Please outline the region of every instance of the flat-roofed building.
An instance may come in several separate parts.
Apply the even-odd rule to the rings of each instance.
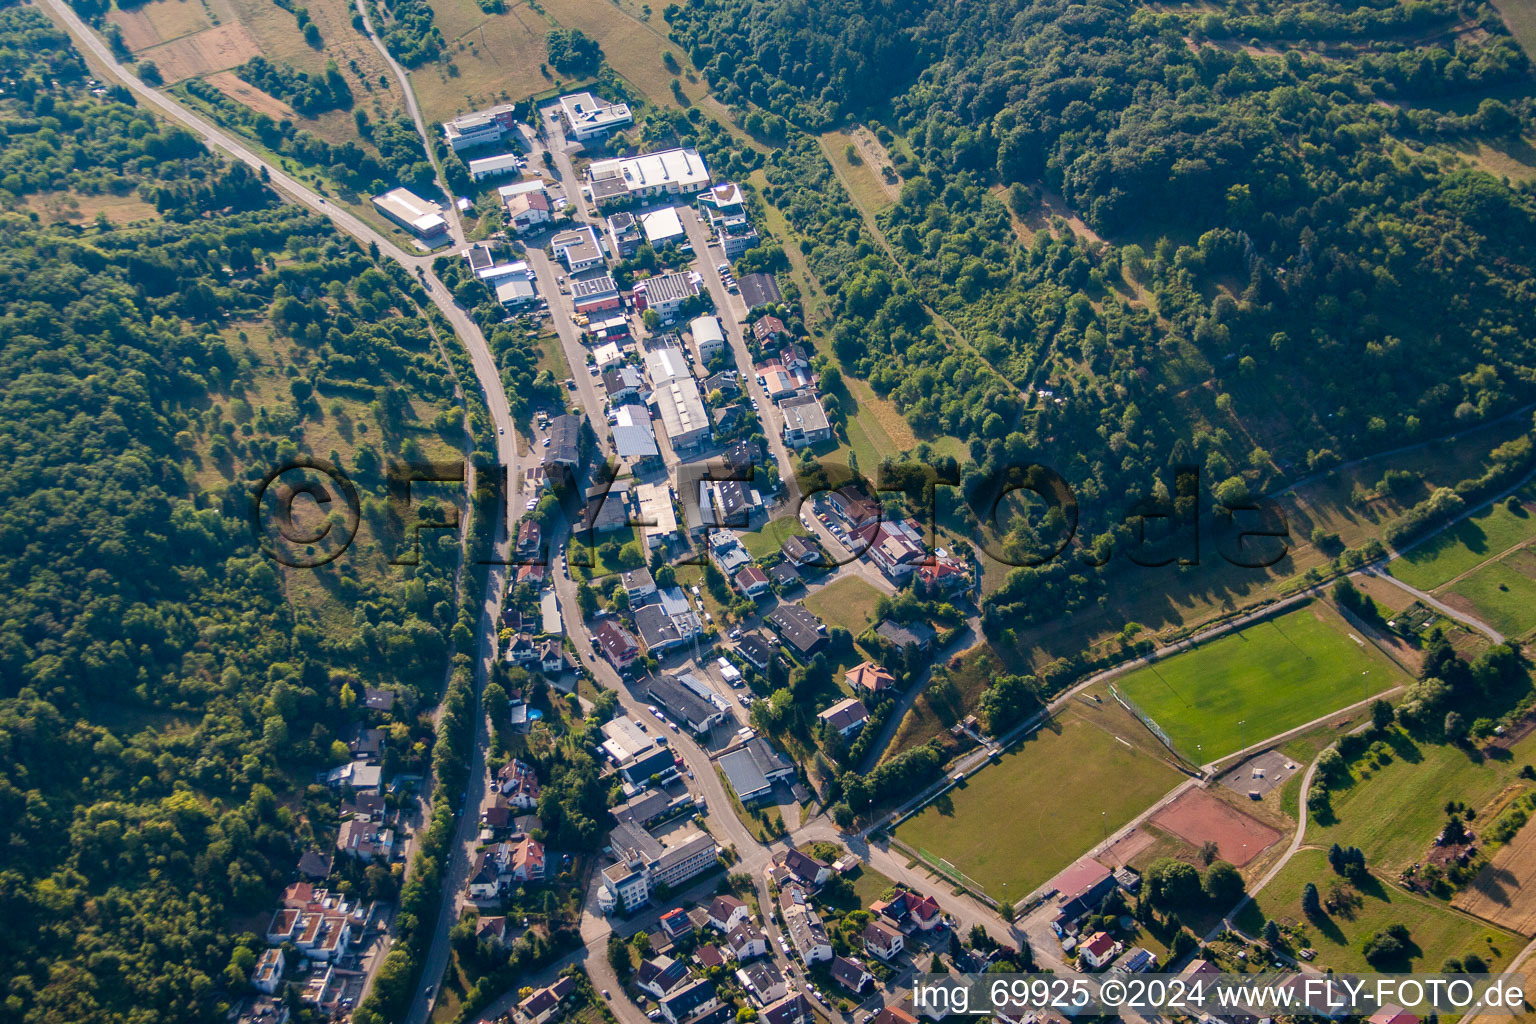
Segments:
[[[673,448],[679,450],[692,450],[707,444],[711,436],[711,425],[696,381],[691,376],[673,379],[653,390],[651,401],[655,404],[665,432]]]
[[[803,448],[827,440],[832,436],[831,427],[824,408],[818,398],[812,395],[798,395],[778,403],[783,417],[783,433],[785,444],[793,448]]]
[[[592,162],[586,170],[593,201],[600,206],[623,201],[644,199],[662,195],[693,195],[709,187],[711,180],[707,164],[694,148],[677,148],[658,152]]]
[[[633,463],[649,461],[658,457],[659,453],[648,411],[645,407],[637,404],[624,404],[615,409],[611,429],[615,452],[620,459]]]
[[[503,104],[461,115],[441,124],[444,137],[455,152],[500,141],[515,129],[515,104]]]
[[[664,207],[640,215],[640,222],[647,241],[654,249],[686,240],[686,232],[677,209],[673,207]]]
[[[448,226],[437,204],[416,195],[401,186],[373,198],[372,203],[379,212],[394,223],[411,232],[424,241],[440,239],[447,234]]]
[[[638,306],[656,311],[663,320],[674,318],[684,302],[697,296],[699,292],[699,276],[694,272],[675,272],[654,276],[635,283],[633,290]]]
[[[603,264],[604,257],[601,245],[595,230],[589,225],[584,224],[577,228],[557,234],[552,238],[550,243],[556,257],[565,263],[568,270],[573,274]]]
[[[469,160],[466,166],[473,181],[479,182],[506,174],[520,171],[526,161],[518,154],[509,153]]]
[[[619,308],[621,304],[621,296],[618,288],[611,275],[604,273],[571,282],[571,294],[574,308],[576,312],[589,315],[594,312],[600,312]]]
[[[633,114],[626,103],[611,103],[587,91],[563,95],[559,101],[565,127],[566,134],[580,141],[600,137],[611,131],[633,123]]]
[[[678,526],[670,487],[667,483],[638,484],[636,491],[639,506],[640,528],[648,550],[657,550],[678,539]]]

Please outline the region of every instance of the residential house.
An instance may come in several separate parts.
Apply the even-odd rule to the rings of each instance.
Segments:
[[[568,662],[562,642],[556,638],[544,640],[540,646],[539,670],[546,676],[554,676],[563,673],[568,668]]]
[[[712,943],[708,943],[699,947],[695,952],[695,958],[701,967],[707,970],[725,965],[726,959],[718,947]]]
[[[555,1017],[564,1001],[576,991],[575,980],[568,976],[561,978],[552,985],[539,989],[517,1004],[513,1016],[521,1024],[545,1024]]]
[[[761,1024],[815,1024],[817,1018],[810,1002],[802,992],[794,992],[763,1008],[758,1018]]]
[[[728,933],[726,943],[729,955],[739,963],[765,956],[768,951],[768,940],[764,931],[750,920],[737,925]]]
[[[740,967],[736,970],[735,975],[742,987],[760,1007],[784,998],[788,991],[786,980],[772,959],[764,959],[754,963]]]
[[[820,916],[806,904],[798,890],[790,889],[781,898],[781,912],[792,942],[803,961],[807,965],[832,959],[833,950]]]
[[[538,521],[531,516],[526,516],[519,522],[516,540],[516,553],[519,558],[532,558],[539,556],[542,546],[542,528]]]
[[[875,564],[886,577],[899,584],[907,579],[920,563],[928,560],[928,552],[918,525],[909,519],[882,520],[857,530],[857,535],[863,546],[862,554]]]
[[[827,501],[833,513],[852,531],[859,531],[880,520],[882,513],[881,505],[856,486],[848,485],[831,492],[827,497]]]
[[[904,889],[889,901],[877,901],[871,904],[871,913],[889,922],[903,932],[922,931],[928,933],[942,923],[943,915],[938,903],[931,897]]]
[[[869,1024],[918,1024],[917,1018],[899,1006],[887,1006],[877,1014]]]
[[[781,545],[781,552],[785,558],[797,565],[804,565],[811,566],[823,564],[825,560],[819,546],[807,536],[797,535],[791,535],[784,540]]]
[[[1122,950],[1122,945],[1102,930],[1094,933],[1078,945],[1079,963],[1090,971],[1102,969],[1116,958]]]
[[[743,596],[754,600],[768,593],[770,589],[770,584],[767,576],[761,569],[754,565],[748,565],[737,573],[734,582],[735,587]]]
[[[660,955],[643,960],[635,974],[636,986],[659,1001],[670,992],[684,984],[688,978],[686,965],[670,956]]]
[[[679,538],[676,513],[672,500],[672,492],[669,484],[664,482],[638,485],[636,495],[639,507],[639,529],[644,536],[647,551],[663,550]]]
[[[856,690],[862,689],[871,693],[880,693],[895,686],[895,678],[893,674],[873,662],[867,661],[847,670],[845,674],[845,682],[852,688]]]
[[[692,932],[694,927],[686,911],[679,907],[662,914],[658,921],[659,925],[668,938],[674,941],[678,940]]]
[[[524,666],[538,659],[538,651],[531,634],[524,632],[518,632],[507,643],[504,653],[504,660],[515,665]]]
[[[391,710],[395,699],[393,691],[369,687],[364,687],[364,704],[369,710],[387,712]]]
[[[257,990],[269,995],[274,994],[282,983],[285,965],[282,950],[275,948],[269,948],[263,951],[250,977],[250,982]]]
[[[862,702],[852,698],[844,698],[828,708],[818,713],[817,718],[828,730],[846,738],[862,729],[869,719],[869,712]]]
[[[758,632],[746,632],[736,643],[734,651],[749,664],[760,671],[766,671],[770,662],[774,656],[774,645]]]
[[[802,659],[807,659],[827,645],[826,626],[812,613],[799,604],[780,604],[768,617],[768,623],[788,646]]]
[[[540,796],[540,787],[534,770],[530,765],[514,759],[498,771],[495,785],[499,794],[504,797],[508,805],[519,810],[528,811],[536,809]]]
[[[796,848],[792,847],[774,857],[775,864],[780,864],[788,873],[790,877],[808,887],[819,888],[831,877],[830,865]]]
[[[1383,1005],[1367,1019],[1368,1024],[1420,1024],[1421,1018],[1414,1014],[1408,1012],[1398,1005],[1388,1003]]]
[[[706,979],[697,979],[673,990],[659,1000],[659,1008],[663,1017],[673,1024],[681,1024],[697,1013],[708,1011],[721,1004],[713,982]]]
[[[486,941],[495,946],[503,946],[508,940],[508,925],[507,918],[502,915],[480,917],[475,925],[475,933],[477,941]]]
[[[393,830],[366,818],[355,817],[340,823],[336,845],[337,850],[364,863],[370,863],[377,858],[387,864],[393,857],[395,849],[395,834]]]
[[[631,607],[635,607],[644,604],[657,594],[658,590],[650,571],[645,566],[621,573],[621,579],[624,590]]]
[[[752,323],[751,327],[754,338],[759,344],[766,347],[774,344],[787,333],[785,326],[778,317],[771,315],[765,315]]]
[[[717,896],[708,907],[709,924],[723,933],[727,933],[740,923],[748,920],[752,917],[749,905],[729,894]]]
[[[905,949],[905,938],[900,932],[878,921],[872,921],[867,924],[862,937],[865,952],[887,962]]]
[[[875,631],[878,636],[895,646],[899,650],[914,646],[923,652],[928,651],[936,635],[931,627],[921,622],[904,624],[887,619],[879,623]]]
[[[751,565],[751,557],[736,535],[722,530],[709,535],[709,552],[711,559],[728,580],[738,569]]]
[[[551,222],[553,214],[552,204],[547,194],[542,188],[538,190],[520,193],[507,199],[505,203],[508,223],[516,233],[523,233]]]
[[[603,373],[603,383],[609,408],[617,408],[641,399],[641,390],[643,386],[643,380],[638,369],[631,365],[624,365]]]
[[[360,723],[354,726],[348,741],[348,747],[352,754],[354,760],[359,760],[371,764],[380,763],[385,743],[385,733],[382,729],[366,727]]]
[[[641,652],[638,641],[615,620],[610,618],[600,622],[593,632],[593,638],[606,659],[619,671],[627,670]]]
[[[832,979],[853,996],[862,996],[865,991],[875,980],[873,976],[857,958],[838,956],[834,956],[830,968]]]

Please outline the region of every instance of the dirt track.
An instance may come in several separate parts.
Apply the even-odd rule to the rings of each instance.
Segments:
[[[1240,812],[1221,800],[1199,789],[1193,789],[1154,815],[1152,823],[1198,847],[1210,840],[1217,844],[1220,858],[1238,867],[1246,865],[1280,838],[1279,832]]]

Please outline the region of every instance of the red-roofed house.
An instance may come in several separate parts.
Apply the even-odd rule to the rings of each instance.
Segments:
[[[1121,945],[1105,932],[1099,931],[1090,936],[1078,947],[1079,957],[1083,965],[1092,970],[1101,969],[1113,960],[1121,950]]]
[[[895,686],[895,678],[890,672],[872,662],[867,661],[847,670],[844,680],[855,689],[861,688],[870,692],[880,692]]]
[[[1368,1018],[1369,1024],[1420,1024],[1421,1018],[1393,1004],[1384,1004],[1379,1010]]]

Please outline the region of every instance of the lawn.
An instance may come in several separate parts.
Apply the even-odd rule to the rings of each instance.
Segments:
[[[945,858],[980,884],[992,898],[1014,900],[1024,897],[1174,788],[1184,776],[1146,751],[1144,729],[1116,706],[1092,709],[1073,706],[1040,731],[902,824],[896,831],[897,838],[933,856]]]
[[[1519,552],[1509,558],[1482,566],[1455,583],[1443,597],[1450,598],[1459,596],[1470,606],[1476,615],[1500,632],[1512,637],[1519,637],[1536,628],[1536,580],[1517,569],[1515,560],[1526,552]]]
[[[1186,757],[1205,764],[1268,737],[1284,732],[1406,681],[1404,674],[1371,644],[1353,639],[1333,609],[1314,601],[1286,614],[1263,621],[1127,675],[1117,682],[1118,689],[1158,722]]]
[[[1332,792],[1333,823],[1325,826],[1312,819],[1307,835],[1308,843],[1326,846],[1334,842],[1361,847],[1370,865],[1390,875],[1422,859],[1445,820],[1444,805],[1451,800],[1458,800],[1480,811],[1476,821],[1486,820],[1484,813],[1507,786],[1518,785],[1518,769],[1536,749],[1536,733],[1515,744],[1510,760],[1472,760],[1462,748],[1447,744],[1417,743],[1396,729],[1391,735],[1392,754],[1357,771],[1354,783]]]
[[[1518,513],[1512,512],[1501,502],[1481,510],[1453,528],[1437,535],[1391,563],[1391,575],[1420,590],[1431,590],[1472,569],[1489,558],[1536,537],[1536,517],[1523,507]]]
[[[778,553],[783,542],[791,536],[808,536],[807,532],[795,515],[786,515],[772,520],[756,531],[741,533],[739,538],[746,549],[756,559],[762,559]]]
[[[1239,915],[1237,924],[1256,935],[1267,917],[1284,926],[1300,926],[1318,955],[1312,966],[1347,971],[1373,971],[1360,950],[1365,940],[1387,926],[1400,923],[1409,929],[1412,944],[1411,965],[1393,965],[1392,970],[1436,971],[1447,958],[1477,953],[1496,971],[1526,943],[1522,938],[1459,913],[1429,899],[1402,891],[1373,876],[1360,893],[1361,904],[1347,916],[1341,912],[1315,923],[1308,920],[1299,908],[1303,886],[1312,881],[1326,901],[1332,885],[1342,881],[1328,866],[1324,850],[1306,847],[1293,856],[1280,873]]]
[[[569,538],[568,547],[569,565],[574,569],[584,569],[587,577],[594,580],[622,571],[616,556],[618,549],[636,539],[634,527],[626,527],[607,534],[592,533],[593,547],[589,548],[574,534]],[[615,556],[611,559],[604,557],[604,549],[609,547],[610,543],[617,545],[612,551]]]
[[[848,576],[814,592],[803,600],[804,606],[830,625],[844,627],[856,636],[874,623],[875,606],[883,595],[878,589],[859,576]]]

